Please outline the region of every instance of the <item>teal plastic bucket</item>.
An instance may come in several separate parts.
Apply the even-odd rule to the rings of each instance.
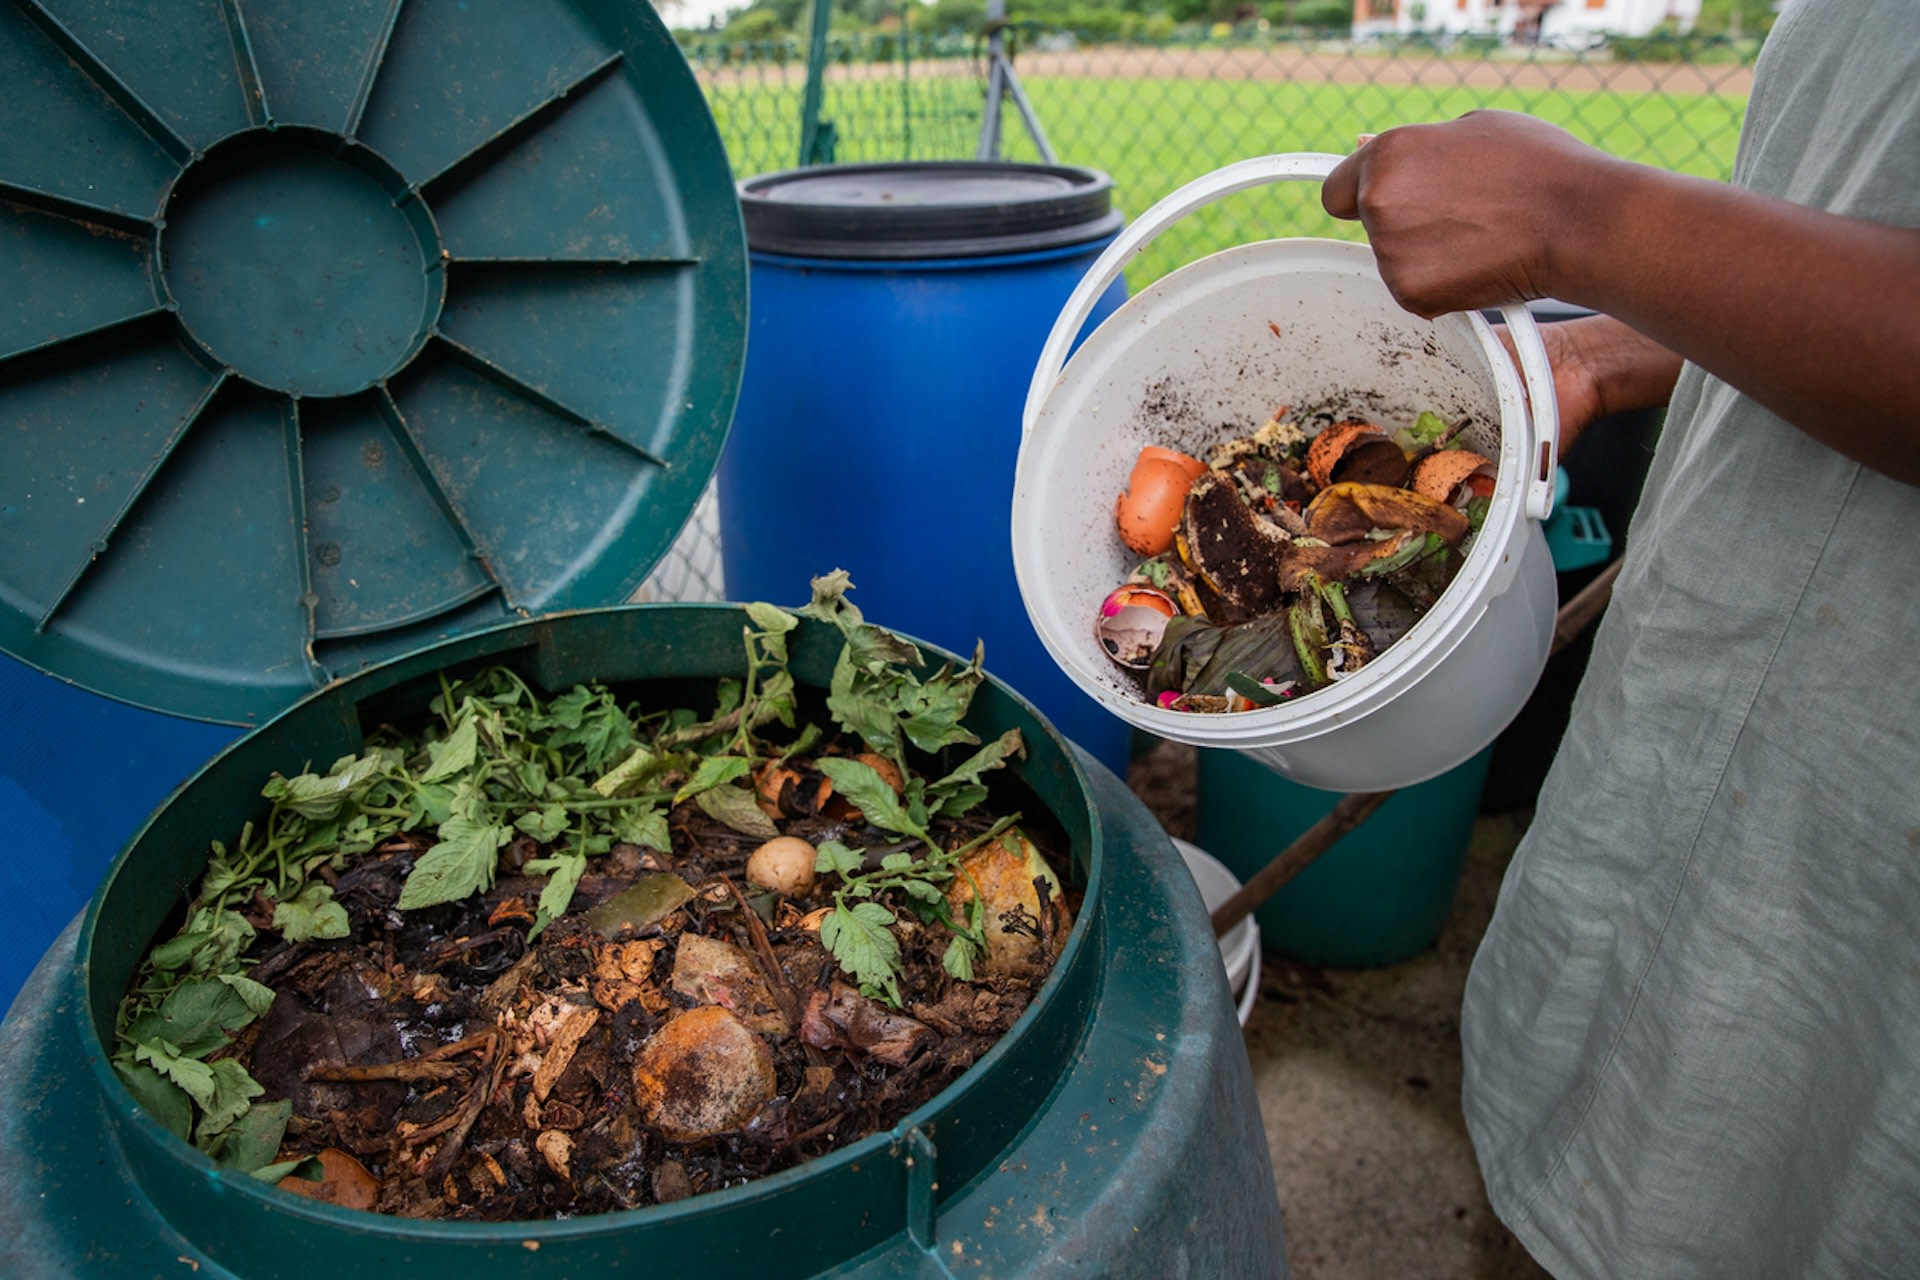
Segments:
[[[1379,967],[1409,960],[1433,946],[1453,905],[1491,757],[1491,746],[1443,774],[1399,791],[1255,912],[1265,949],[1308,963],[1340,967]],[[1196,842],[1245,882],[1337,804],[1339,795],[1289,782],[1245,754],[1205,747],[1198,752]]]

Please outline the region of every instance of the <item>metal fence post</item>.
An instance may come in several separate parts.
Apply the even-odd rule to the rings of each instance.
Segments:
[[[1004,97],[1011,97],[1042,160],[1048,164],[1056,163],[1056,156],[1005,52],[1005,31],[1007,26],[1004,0],[989,0],[987,18],[988,48],[988,78],[977,159],[987,161],[1000,159],[1001,137],[1001,105]]]
[[[806,82],[802,104],[799,164],[802,167],[833,163],[837,137],[834,122],[820,120],[823,94],[824,67],[832,0],[813,0]]]

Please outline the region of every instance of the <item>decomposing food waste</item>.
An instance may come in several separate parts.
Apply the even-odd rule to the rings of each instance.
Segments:
[[[1018,729],[984,744],[963,724],[983,658],[928,671],[917,647],[863,620],[839,572],[817,580],[804,614],[838,628],[844,646],[829,690],[799,689],[786,664],[795,612],[747,605],[745,676],[718,682],[711,707],[642,706],[593,683],[547,695],[505,666],[443,682],[428,724],[375,735],[365,751],[320,771],[263,780],[267,815],[216,845],[177,930],[151,949],[119,1011],[114,1069],[158,1121],[226,1167],[345,1206],[416,1217],[507,1220],[561,1217],[668,1202],[788,1168],[896,1123],[974,1063],[1018,1019],[1064,944],[1078,902],[1063,882],[1065,835],[1005,766],[1026,751]]]
[[[1469,418],[1450,423],[1429,411],[1399,429],[1328,415],[1291,417],[1283,408],[1254,432],[1221,442],[1206,462],[1157,443],[1143,447],[1114,509],[1115,532],[1141,561],[1103,601],[1093,626],[1104,652],[1136,681],[1143,697],[1171,710],[1208,713],[1272,706],[1313,692],[1361,668],[1404,634],[1438,599],[1463,564],[1466,544],[1485,519],[1494,492],[1495,464],[1459,442]]]

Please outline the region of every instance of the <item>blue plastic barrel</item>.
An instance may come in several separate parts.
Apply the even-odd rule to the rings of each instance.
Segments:
[[[108,863],[166,796],[241,731],[145,711],[82,691],[0,654],[0,829],[8,834],[0,866],[0,1011],[8,1007],[43,953],[90,898]]]
[[[1088,169],[986,162],[825,166],[749,179],[740,185],[751,259],[748,356],[735,421],[719,469],[721,548],[727,596],[735,600],[804,600],[810,578],[840,567],[852,576],[854,602],[874,621],[967,655],[983,640],[987,668],[1033,702],[1063,734],[1124,776],[1130,731],[1059,672],[1028,620],[1014,576],[1009,524],[1024,397],[1045,338],[1072,290],[1121,225],[1106,176]],[[1095,325],[1125,300],[1124,285],[1115,285],[1088,322]]]

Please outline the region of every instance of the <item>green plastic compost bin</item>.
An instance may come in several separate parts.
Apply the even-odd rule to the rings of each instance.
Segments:
[[[591,677],[631,690],[709,688],[745,664],[733,606],[619,605],[671,541],[710,476],[736,400],[745,335],[745,249],[731,175],[697,85],[652,9],[636,0],[415,0],[411,3],[173,2],[145,7],[0,3],[0,185],[0,418],[16,428],[0,439],[0,650],[104,697],[248,729],[161,804],[114,862],[88,909],[43,956],[0,1027],[0,1276],[573,1276],[639,1269],[723,1275],[1284,1275],[1284,1247],[1270,1164],[1217,948],[1169,841],[1122,785],[996,681],[974,703],[976,730],[1022,729],[1030,750],[1014,774],[1068,834],[1084,903],[1058,965],[1017,1026],[952,1086],[891,1130],[770,1178],[674,1203],[556,1222],[422,1222],[336,1209],[217,1167],[140,1107],[106,1061],[116,1008],[136,963],[166,931],[215,841],[261,813],[264,778],[358,751],[368,726],[422,712],[445,674],[503,661],[549,692]],[[793,670],[814,698],[830,678],[834,649],[811,623],[795,636]],[[30,868],[37,849],[9,829],[0,856]]]

